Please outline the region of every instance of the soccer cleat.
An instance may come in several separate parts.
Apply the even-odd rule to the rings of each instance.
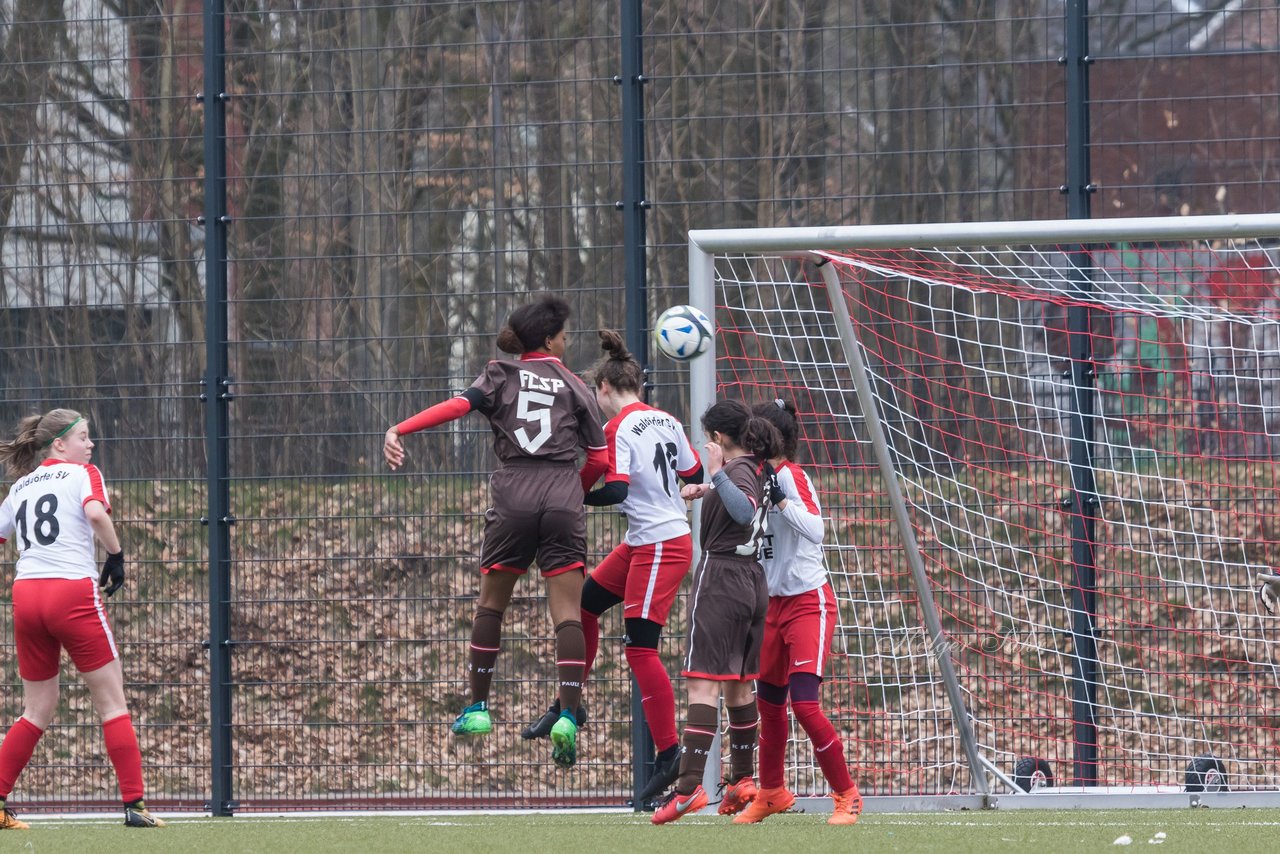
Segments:
[[[759,789],[754,799],[742,812],[734,817],[733,823],[737,824],[758,823],[769,816],[786,811],[795,805],[795,795],[784,786],[775,788],[763,788]]]
[[[701,784],[691,793],[684,795],[674,792],[662,803],[652,817],[651,822],[656,825],[666,824],[677,820],[687,814],[698,812],[709,803],[709,799]]]
[[[558,698],[539,719],[525,727],[521,733],[521,737],[526,740],[530,740],[547,737],[560,716],[561,708]],[[577,708],[576,720],[578,729],[583,727],[588,719],[584,703],[580,702]]]
[[[863,807],[861,795],[856,784],[845,791],[833,793],[832,797],[834,802],[833,812],[827,823],[833,825],[851,825],[857,822]]]
[[[718,811],[719,815],[733,815],[741,812],[757,797],[757,788],[752,776],[746,776],[731,785],[726,778],[722,785],[722,795]]]
[[[6,806],[4,800],[0,798],[0,830],[5,830],[9,829],[18,830],[25,830],[30,828],[29,824],[18,819],[15,813]]]
[[[670,756],[665,757],[660,753],[656,759],[652,775],[640,793],[639,798],[641,802],[649,801],[667,790],[676,780],[679,775],[680,753],[678,745],[670,747]]]
[[[144,801],[139,800],[125,806],[124,810],[125,814],[124,823],[126,827],[145,828],[163,827],[167,823],[151,815],[146,806]]]
[[[552,758],[554,763],[561,768],[568,768],[574,765],[576,761],[576,741],[577,727],[574,715],[564,709],[550,731],[550,739],[552,743]]]
[[[491,720],[486,701],[480,701],[465,708],[459,715],[451,727],[453,733],[457,735],[481,735],[489,733],[492,728]]]

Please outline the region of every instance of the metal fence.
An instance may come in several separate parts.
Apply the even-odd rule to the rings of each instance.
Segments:
[[[594,329],[625,326],[638,341],[653,308],[685,299],[685,233],[695,227],[1063,217],[1071,139],[1089,141],[1094,216],[1265,211],[1277,191],[1280,4],[1218,0],[1196,4],[1142,0],[722,2],[294,2],[271,0],[0,0],[0,422],[63,404],[89,413],[130,561],[130,585],[111,604],[154,801],[225,811],[282,807],[627,802],[632,782],[630,686],[610,621],[588,699],[593,718],[579,767],[561,775],[515,733],[550,698],[550,629],[536,581],[523,582],[509,616],[494,695],[500,726],[484,745],[455,743],[446,730],[464,695],[463,667],[489,452],[483,423],[470,419],[409,440],[410,465],[393,476],[379,458],[385,426],[468,385],[493,351],[494,331],[530,290],[564,292],[576,309],[569,365],[582,369],[596,356]],[[84,688],[68,671],[60,717],[18,785],[15,800],[55,809],[112,803],[114,785]],[[1088,111],[1069,110],[1068,35],[1087,23]],[[653,401],[689,417],[683,372],[663,362],[652,365]],[[0,705],[7,720],[21,710],[12,646],[0,658]],[[602,555],[619,533],[613,514],[592,513],[592,552]],[[681,619],[673,620],[667,654],[680,647]],[[6,608],[0,638],[13,640]]]

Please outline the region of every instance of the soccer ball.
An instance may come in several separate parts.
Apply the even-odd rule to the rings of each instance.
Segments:
[[[653,333],[656,346],[663,353],[673,359],[683,361],[691,359],[709,350],[713,334],[712,322],[701,310],[689,305],[676,305],[667,309],[659,316]]]

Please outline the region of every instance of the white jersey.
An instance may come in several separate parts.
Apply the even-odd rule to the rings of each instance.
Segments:
[[[764,569],[770,596],[793,596],[820,588],[828,581],[821,545],[824,535],[824,526],[816,490],[805,471],[793,462],[785,461],[776,468],[778,482],[787,497],[786,507],[780,510],[772,505],[768,512],[766,533],[760,550],[759,559]]]
[[[50,578],[74,579],[98,577],[94,533],[84,510],[85,505],[92,500],[100,501],[110,511],[104,480],[99,470],[93,465],[49,459],[33,471],[16,480],[0,507],[0,543],[13,536],[20,553],[16,566],[15,580]]]
[[[669,413],[638,402],[626,407],[605,425],[609,464],[605,482],[628,482],[628,496],[619,506],[628,519],[628,529],[623,542],[634,547],[665,541],[690,533],[687,505],[681,497],[678,476],[691,474],[701,466],[700,459],[689,443],[682,424]]]

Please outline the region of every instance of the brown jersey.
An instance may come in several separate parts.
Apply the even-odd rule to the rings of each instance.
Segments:
[[[502,462],[536,459],[552,462],[576,462],[581,448],[605,448],[606,442],[595,400],[585,385],[553,355],[527,354],[519,360],[492,360],[471,387],[483,397],[474,408],[489,419],[494,435],[494,451]]]
[[[755,505],[757,509],[751,521],[744,525],[734,522],[714,489],[708,492],[702,501],[700,531],[702,552],[720,555],[736,555],[754,559],[758,551],[764,528],[764,482],[761,463],[751,454],[734,458],[725,464],[723,470],[729,478]]]

